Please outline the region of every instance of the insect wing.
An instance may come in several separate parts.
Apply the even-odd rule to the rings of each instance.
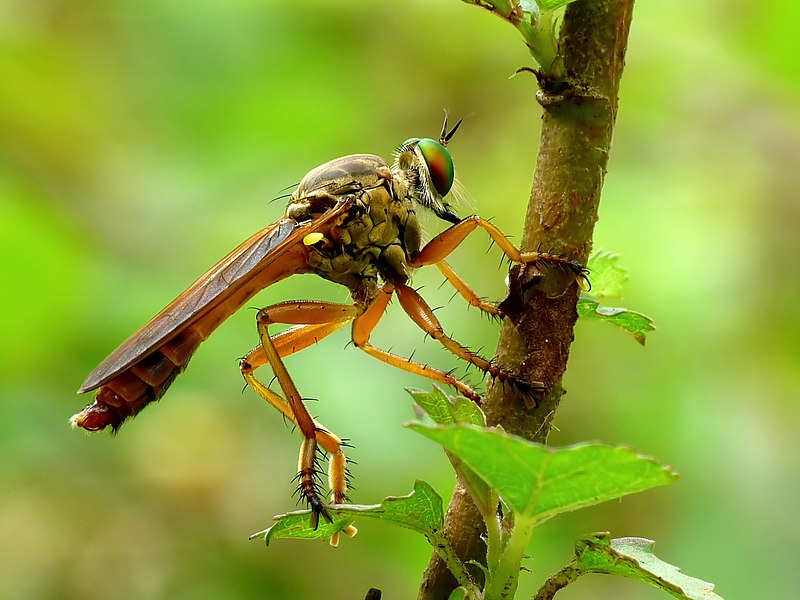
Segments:
[[[282,257],[287,249],[297,243],[302,243],[304,237],[343,214],[352,206],[352,201],[347,199],[340,201],[331,209],[316,219],[299,225],[293,220],[284,218],[260,231],[237,247],[204,274],[179,296],[116,349],[92,371],[78,391],[82,393],[92,390],[102,385],[166,342],[194,321],[223,302],[264,268]]]

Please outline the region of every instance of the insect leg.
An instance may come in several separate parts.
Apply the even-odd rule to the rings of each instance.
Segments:
[[[316,443],[328,452],[330,458],[329,469],[329,486],[331,490],[339,490],[332,493],[331,501],[336,503],[345,501],[347,481],[346,467],[347,461],[341,449],[342,442],[340,438],[328,430],[318,421],[314,420]],[[246,355],[240,363],[243,375],[248,385],[286,418],[297,426],[297,422],[287,401],[256,378],[253,371],[267,362],[263,348],[259,346]],[[301,449],[298,470],[302,472],[304,462],[308,460],[307,452],[314,447],[304,440]],[[352,537],[356,534],[357,529],[351,525],[344,529],[344,533]],[[334,533],[330,539],[330,544],[334,546],[338,545],[339,533]],[[310,459],[312,465],[315,459],[313,455]],[[320,335],[315,335],[316,339],[321,339]],[[337,330],[342,324],[337,324]]]
[[[373,357],[385,363],[412,373],[417,374],[453,387],[466,397],[480,404],[481,398],[479,394],[469,386],[451,374],[397,355],[373,346],[369,341],[370,335],[383,315],[395,290],[392,284],[387,283],[383,287],[379,296],[363,313],[354,319],[352,329],[352,338],[354,345]]]
[[[477,215],[472,215],[453,225],[427,243],[411,261],[410,266],[414,268],[437,263],[443,260],[461,244],[469,234],[479,227],[485,230],[502,251],[514,262],[527,263],[540,263],[549,264],[566,270],[572,273],[580,284],[586,280],[586,270],[584,266],[577,262],[556,254],[540,252],[522,252],[514,246],[500,230],[490,222]]]
[[[510,384],[525,395],[527,399],[536,400],[531,397],[532,392],[543,389],[543,384],[536,382],[527,382],[500,368],[491,362],[458,342],[446,334],[432,310],[420,295],[410,287],[404,284],[396,284],[395,291],[402,307],[411,319],[424,331],[439,342],[452,353],[504,383]]]
[[[258,311],[257,322],[261,345],[249,353],[240,363],[240,368],[247,383],[260,395],[295,424],[305,437],[300,451],[298,474],[300,492],[312,508],[312,522],[315,527],[320,515],[330,521],[330,517],[318,493],[316,483],[316,453],[318,445],[322,446],[329,455],[329,480],[334,504],[346,500],[346,458],[342,450],[341,440],[314,420],[308,412],[297,389],[282,360],[282,356],[286,356],[309,346],[342,326],[361,311],[356,306],[310,301],[292,301],[277,304]],[[280,397],[257,379],[253,373],[254,369],[269,362],[286,399]],[[301,324],[275,336],[275,342],[268,332],[268,326],[275,323]],[[338,542],[338,535],[331,538],[332,545]],[[354,533],[353,529],[345,533]]]
[[[495,303],[487,301],[480,297],[449,265],[443,260],[436,263],[436,265],[445,277],[469,304],[490,315],[496,317],[502,317],[503,313]]]
[[[279,355],[283,358],[289,356],[317,343],[346,324],[351,319],[343,319],[326,323],[298,325],[289,328],[275,335],[270,336]],[[248,353],[245,357],[254,369],[268,363],[263,346],[259,344]]]

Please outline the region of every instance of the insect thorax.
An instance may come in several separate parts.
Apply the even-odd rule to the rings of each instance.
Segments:
[[[382,158],[372,155],[354,155],[340,158],[318,167],[307,174],[293,195],[287,210],[287,216],[299,221],[315,217],[348,196],[354,197],[355,202],[352,208],[335,223],[322,232],[322,240],[310,239],[308,263],[311,271],[324,278],[347,287],[357,303],[367,303],[376,298],[383,281],[400,283],[409,280],[408,259],[420,250],[421,233],[411,195],[403,181],[395,181],[391,170]]]

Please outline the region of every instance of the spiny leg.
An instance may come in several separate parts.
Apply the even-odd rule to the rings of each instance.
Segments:
[[[293,301],[277,304],[259,311],[257,321],[261,345],[249,353],[240,363],[240,368],[247,383],[268,402],[298,427],[304,437],[300,452],[298,471],[299,490],[312,509],[312,524],[315,528],[320,514],[330,522],[331,518],[319,496],[316,484],[316,451],[319,443],[329,455],[329,483],[334,504],[346,501],[347,480],[346,471],[347,461],[341,447],[342,441],[314,420],[308,412],[296,387],[281,358],[309,346],[342,326],[361,311],[355,306],[323,302]],[[281,398],[256,378],[252,371],[269,362],[287,399]],[[276,336],[277,345],[268,333],[268,326],[274,323],[306,323],[298,327],[292,328]],[[344,531],[349,535],[355,535],[355,528],[349,527]],[[338,544],[338,534],[331,537],[331,544]]]
[[[402,357],[376,347],[369,342],[370,335],[383,315],[396,288],[392,284],[386,283],[383,287],[379,296],[363,313],[354,319],[352,329],[352,338],[354,345],[373,357],[383,362],[406,371],[425,377],[456,388],[461,394],[480,405],[481,399],[480,395],[468,385],[450,373]]]
[[[395,290],[401,305],[410,318],[424,331],[429,335],[440,342],[449,351],[500,381],[511,385],[522,393],[528,403],[535,405],[534,391],[543,391],[543,384],[536,382],[527,382],[504,370],[458,342],[446,334],[432,310],[420,295],[410,287],[404,284],[395,285]]]
[[[522,252],[514,246],[498,228],[488,221],[474,214],[453,225],[426,244],[410,262],[412,268],[435,264],[457,291],[472,305],[492,315],[502,316],[503,312],[495,305],[482,300],[460,276],[444,261],[476,228],[483,228],[508,258],[515,262],[532,264],[543,263],[571,273],[582,290],[588,289],[587,269],[580,263],[556,254],[540,252]],[[431,310],[412,289],[413,294],[405,294],[408,301],[408,308],[404,305],[405,310],[417,324],[434,337],[441,340],[446,347],[459,356],[482,369],[481,365],[467,357],[476,357],[485,363],[492,364],[446,336],[445,336]],[[536,382],[528,383],[500,369],[507,377],[497,376],[490,370],[484,370],[502,381],[509,381],[522,390],[526,404],[532,408],[535,404],[535,398],[529,393],[523,393],[543,388],[543,384]],[[398,296],[403,304],[402,291],[398,290]]]
[[[298,325],[289,328],[275,335],[270,336],[279,355],[284,358],[315,344],[342,327],[350,321],[350,318],[326,323]],[[263,365],[268,363],[263,347],[260,343],[247,354],[248,360],[253,364]]]
[[[322,447],[329,455],[329,468],[328,477],[332,503],[346,502],[347,482],[347,460],[341,449],[342,440],[314,419],[316,444]],[[248,362],[256,353],[256,349],[243,358],[240,364],[243,375],[247,383],[263,398],[293,423],[297,424],[288,402],[265,385],[254,376],[253,371],[266,363]],[[308,461],[315,465],[316,458],[313,454],[316,445],[309,443],[305,437],[301,447],[298,463],[298,479],[302,478],[303,470]],[[357,533],[357,529],[351,525],[343,530],[345,534],[351,537]],[[330,544],[334,546],[338,545],[340,534],[336,533],[330,537]],[[300,488],[300,492],[305,496],[305,489]],[[316,467],[313,474],[316,475]],[[312,452],[311,456],[307,455]]]
[[[247,384],[251,387],[263,398],[293,424],[298,425],[293,412],[288,402],[265,385],[255,377],[254,372],[262,364],[249,362],[252,353],[249,353],[239,364]],[[336,435],[329,431],[318,421],[314,420],[314,438],[319,446],[332,456],[340,455],[342,442]],[[336,501],[343,501],[346,489],[339,488]],[[331,473],[329,478],[335,482],[340,478]],[[299,463],[306,464],[302,458]],[[307,450],[300,450],[302,455]]]
[[[442,260],[436,263],[436,265],[445,277],[470,305],[475,307],[493,317],[503,317],[503,313],[495,303],[485,300],[478,295],[449,264]]]
[[[586,281],[586,270],[584,266],[577,262],[556,254],[540,252],[522,252],[514,246],[500,230],[490,222],[477,215],[472,215],[453,225],[427,243],[411,261],[410,266],[414,268],[437,263],[443,260],[451,253],[477,228],[483,228],[498,246],[512,261],[520,263],[544,263],[564,269],[572,273],[580,284]]]

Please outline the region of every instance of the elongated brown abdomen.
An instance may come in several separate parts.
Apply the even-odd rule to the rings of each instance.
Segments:
[[[249,262],[240,250],[248,248],[248,240],[201,278],[164,310],[115,351],[90,375],[79,391],[81,393],[99,388],[94,401],[71,418],[74,425],[92,431],[98,431],[110,426],[116,431],[125,420],[137,414],[150,403],[161,398],[176,376],[184,370],[197,348],[220,324],[260,290],[290,275],[307,271],[308,252],[302,240],[303,228],[289,223],[284,232],[280,232],[283,244],[275,245],[259,260]],[[232,266],[240,270],[249,265],[251,271],[239,272],[236,281],[224,281],[229,285],[210,302],[203,297],[211,286],[232,272]],[[159,338],[157,328],[170,330],[169,335]],[[263,260],[271,252],[277,253],[269,260]],[[150,338],[158,339],[158,343],[148,344]],[[187,303],[187,298],[196,301]],[[297,234],[288,237],[287,233]],[[229,260],[232,255],[236,260]]]

